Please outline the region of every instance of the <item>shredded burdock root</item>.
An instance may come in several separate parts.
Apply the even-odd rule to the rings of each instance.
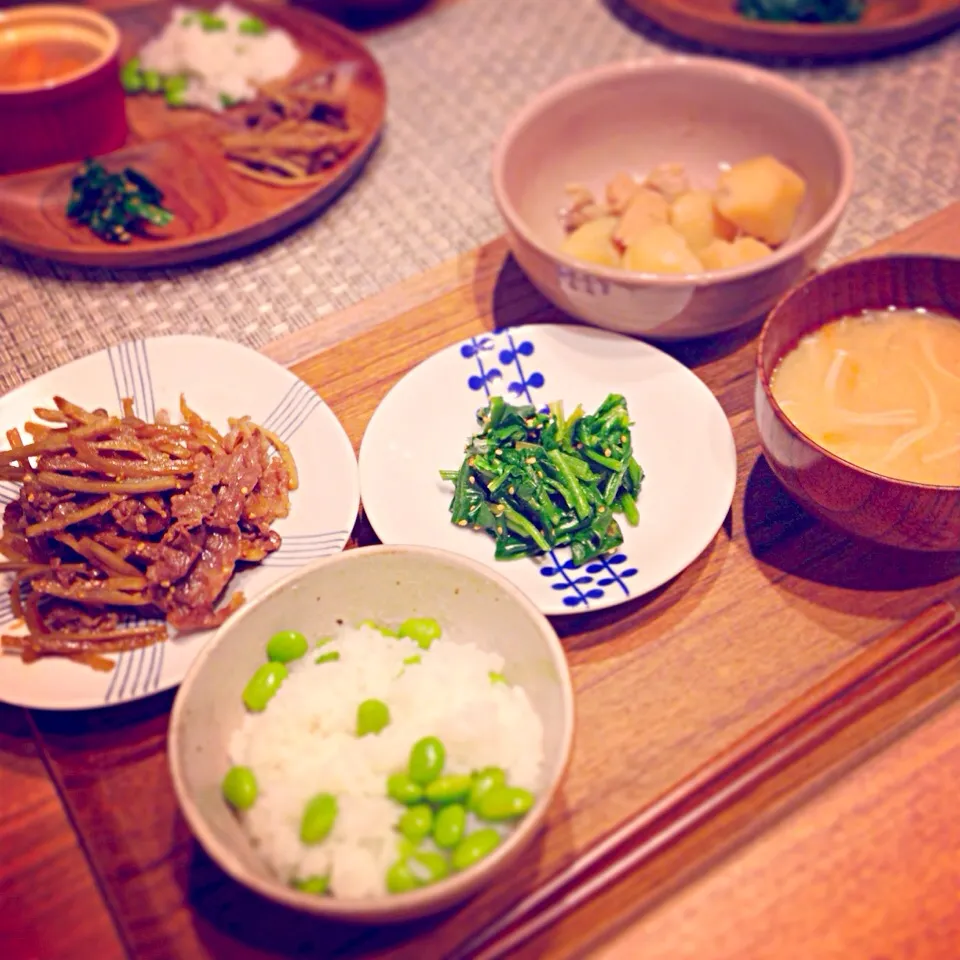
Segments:
[[[0,453],[0,479],[20,484],[19,497],[5,507],[0,538],[0,572],[13,573],[10,595],[13,614],[26,624],[26,636],[2,635],[3,651],[18,651],[26,663],[45,656],[65,656],[104,670],[111,663],[101,655],[144,647],[167,639],[167,624],[184,631],[216,627],[244,601],[239,591],[217,607],[238,564],[259,563],[282,543],[272,524],[289,513],[289,493],[297,487],[297,471],[288,447],[276,436],[245,417],[228,421],[229,431],[223,435],[180,400],[181,424],[173,424],[163,411],[152,423],[135,416],[131,399],[124,399],[119,417],[99,408],[90,412],[58,396],[52,409],[36,408],[38,421],[26,423],[27,443],[17,428],[6,432],[10,449]],[[131,617],[165,622],[130,625]]]
[[[222,136],[221,141],[232,168],[247,177],[275,186],[301,186],[327,179],[329,168],[341,162],[355,149],[360,140],[360,132],[348,122],[346,108],[347,92],[352,82],[350,64],[340,66],[291,84],[284,81],[276,81],[260,86],[258,98],[238,109],[240,130]]]

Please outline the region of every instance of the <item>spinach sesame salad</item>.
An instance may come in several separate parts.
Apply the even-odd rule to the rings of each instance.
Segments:
[[[476,414],[480,429],[467,443],[464,459],[458,470],[440,470],[441,479],[455,484],[449,509],[453,524],[485,530],[495,541],[495,559],[502,560],[545,554],[557,547],[569,546],[576,568],[622,544],[623,534],[616,515],[622,515],[630,526],[638,525],[637,499],[645,474],[633,454],[630,418],[624,396],[610,393],[594,414],[586,414],[581,404],[567,416],[560,401],[539,410],[531,404],[515,406],[496,395]]]

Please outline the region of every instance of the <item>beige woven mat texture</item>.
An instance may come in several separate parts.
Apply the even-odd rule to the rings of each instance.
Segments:
[[[684,48],[613,0],[459,0],[369,36],[369,45],[384,67],[389,91],[389,119],[384,139],[361,179],[320,217],[284,239],[236,259],[205,268],[115,273],[58,266],[0,248],[0,393],[69,360],[127,338],[189,332],[228,338],[257,347],[497,236],[502,231],[488,184],[488,156],[505,122],[530,96],[569,73],[617,59],[665,56]],[[907,54],[847,66],[797,67],[770,64],[826,101],[850,130],[858,162],[856,191],[826,260],[848,254],[960,198],[960,32]]]

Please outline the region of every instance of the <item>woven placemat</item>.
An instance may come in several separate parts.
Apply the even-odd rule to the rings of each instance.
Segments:
[[[680,50],[698,50],[673,40],[615,0],[458,0],[369,36],[368,43],[384,68],[390,92],[387,133],[362,178],[324,214],[288,237],[235,260],[203,268],[116,273],[59,266],[0,248],[0,392],[73,358],[127,338],[189,332],[219,336],[259,346],[497,236],[502,230],[489,187],[489,154],[507,119],[533,94],[571,72],[618,59],[667,56]],[[906,54],[849,65],[796,67],[767,62],[826,101],[850,130],[858,161],[856,192],[825,260],[831,261],[901,228],[960,197],[960,32]]]

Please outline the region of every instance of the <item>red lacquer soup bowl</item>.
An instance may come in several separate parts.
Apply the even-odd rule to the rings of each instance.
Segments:
[[[871,309],[897,308],[908,309],[924,308],[957,318],[960,324],[960,259],[925,256],[893,256],[852,261],[821,273],[787,294],[771,312],[760,334],[754,410],[764,453],[774,473],[795,499],[813,515],[853,535],[892,546],[923,551],[960,551],[960,486],[936,486],[890,478],[844,461],[803,434],[780,408],[771,391],[771,380],[780,361],[802,338],[829,321]]]
[[[0,12],[0,175],[43,167],[112,151],[123,145],[127,135],[124,95],[119,74],[120,35],[111,20],[93,11],[71,6],[31,4]]]

